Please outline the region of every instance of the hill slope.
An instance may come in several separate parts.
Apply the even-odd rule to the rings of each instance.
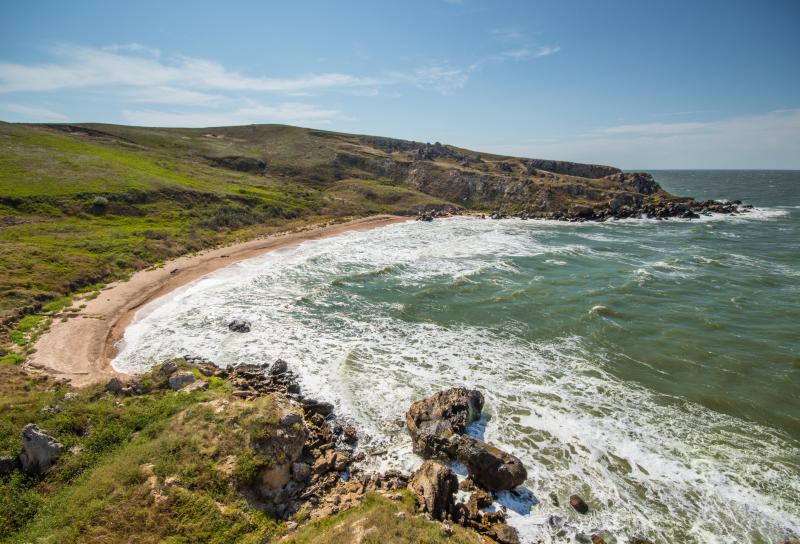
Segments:
[[[256,125],[202,129],[159,129],[96,124],[74,125],[27,125],[0,123],[0,322],[6,325],[60,296],[104,282],[180,254],[314,223],[380,213],[412,214],[421,209],[462,207],[556,218],[598,218],[627,209],[630,214],[656,199],[672,199],[646,174],[625,174],[612,167],[489,155],[443,145],[336,133],[277,125]],[[20,332],[6,328],[4,334],[26,343]]]

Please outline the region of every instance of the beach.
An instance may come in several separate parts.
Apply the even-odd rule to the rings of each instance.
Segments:
[[[46,372],[54,377],[68,380],[73,386],[81,387],[122,375],[109,365],[116,354],[116,346],[138,310],[148,303],[212,272],[240,261],[258,256],[268,252],[293,246],[308,240],[314,240],[350,231],[368,229],[409,220],[409,216],[377,215],[341,223],[314,226],[304,230],[274,235],[181,257],[167,262],[162,266],[136,272],[128,280],[109,283],[95,299],[80,302],[86,305],[70,315],[67,320],[55,319],[48,330],[35,345],[36,350],[26,363],[27,368]]]

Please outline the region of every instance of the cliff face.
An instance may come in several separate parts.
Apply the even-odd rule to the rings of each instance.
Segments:
[[[436,198],[437,202],[417,206],[443,206],[558,219],[599,219],[634,216],[641,213],[668,216],[709,209],[707,204],[673,196],[666,192],[647,173],[627,173],[610,166],[485,154],[438,143],[431,144],[388,138],[345,134],[274,125],[257,125],[200,129],[151,129],[105,125],[49,125],[79,138],[117,142],[121,145],[158,150],[181,160],[196,161],[221,170],[244,172],[257,176],[289,181],[329,192],[361,180],[413,190]]]

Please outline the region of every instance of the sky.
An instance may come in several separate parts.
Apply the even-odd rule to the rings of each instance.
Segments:
[[[98,122],[153,126],[201,127],[258,123],[280,123],[347,132],[452,144],[485,152],[616,165],[623,168],[755,168],[800,169],[800,0],[646,1],[555,0],[550,2],[485,0],[372,1],[78,1],[28,1],[0,3],[0,120],[16,122]]]

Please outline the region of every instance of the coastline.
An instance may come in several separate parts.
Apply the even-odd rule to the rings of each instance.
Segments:
[[[97,383],[115,376],[126,376],[112,368],[110,364],[117,352],[117,345],[138,310],[148,303],[210,273],[240,261],[259,256],[267,252],[294,246],[306,241],[328,237],[355,230],[363,230],[411,220],[409,216],[377,215],[341,223],[317,225],[305,230],[273,235],[177,258],[166,262],[161,267],[142,270],[132,275],[129,280],[112,282],[105,287],[96,298],[80,302],[86,306],[70,315],[66,321],[54,320],[48,331],[37,340],[33,353],[25,364],[26,368],[68,380],[73,386],[80,387]]]

